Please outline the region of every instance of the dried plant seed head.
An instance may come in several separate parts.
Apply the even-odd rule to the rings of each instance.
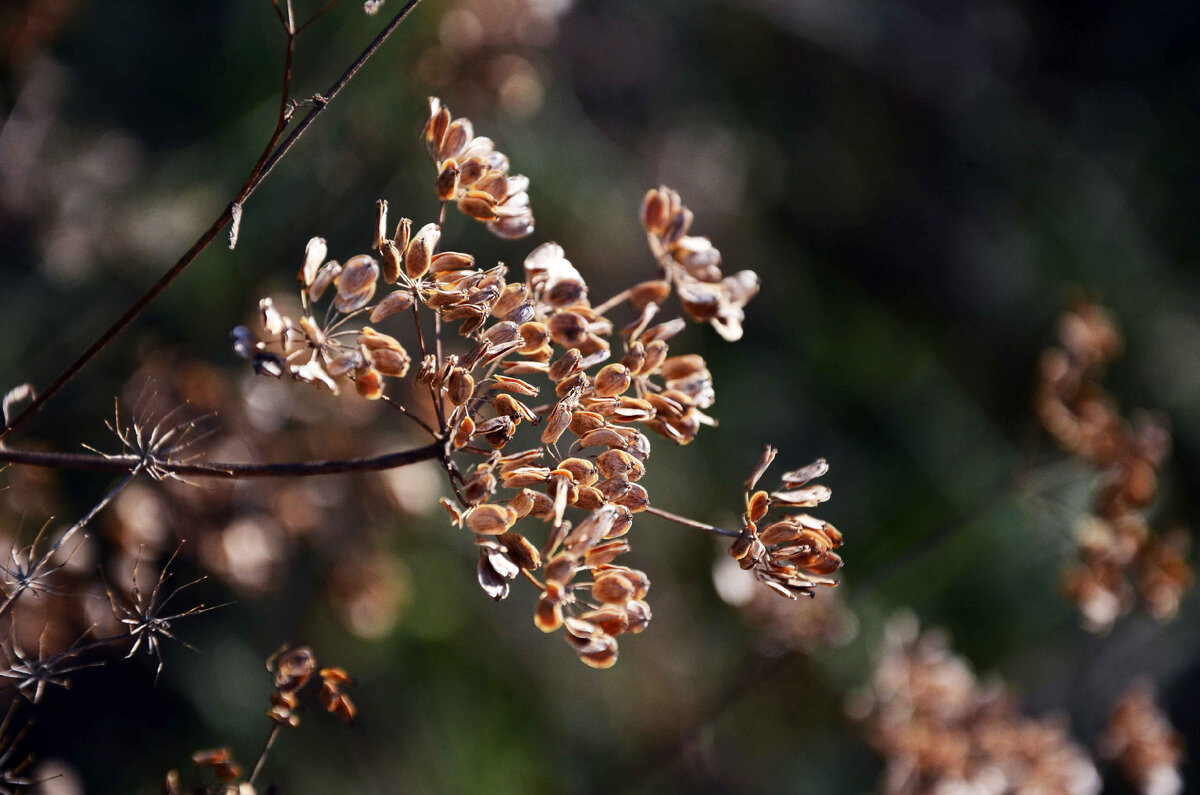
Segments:
[[[401,272],[401,257],[399,249],[391,240],[383,239],[380,244],[381,271],[385,283],[392,284],[398,280]]]
[[[388,240],[386,232],[388,225],[387,220],[388,204],[386,200],[381,199],[377,201],[377,218],[375,238],[372,247],[377,250],[381,250],[383,246],[384,242]]]
[[[325,238],[313,237],[307,242],[303,262],[297,276],[303,287],[310,287],[315,281],[318,271],[325,259],[328,251]]]
[[[392,292],[379,301],[369,314],[370,322],[377,323],[391,316],[409,310],[413,305],[415,300],[410,290],[403,289]]]
[[[614,363],[606,366],[599,371],[594,380],[593,390],[595,395],[602,397],[612,397],[617,396],[625,392],[633,381],[629,369],[621,364]]]
[[[486,222],[496,220],[499,216],[497,212],[497,204],[495,198],[487,192],[478,190],[471,190],[457,200],[457,207],[465,214],[477,220]]]
[[[439,253],[431,259],[430,271],[434,273],[452,272],[470,270],[474,268],[474,257],[470,254],[449,251]]]
[[[436,161],[451,120],[451,115],[449,110],[441,105],[440,99],[430,96],[429,101],[430,110],[428,119],[423,132],[423,136],[429,156]]]
[[[431,265],[432,255],[440,239],[440,228],[435,224],[430,223],[424,226],[411,240],[405,254],[404,262],[405,272],[409,279],[414,281],[418,280],[428,272]]]
[[[337,261],[329,261],[320,268],[307,292],[310,301],[319,301],[328,288],[339,279],[342,267]]]
[[[349,314],[367,305],[375,293],[377,281],[380,275],[380,265],[372,258],[366,255],[358,255],[345,263],[337,280],[337,294],[333,305],[336,310],[344,314]]]
[[[650,189],[645,195],[642,205],[641,214],[641,221],[644,229],[650,234],[661,237],[664,232],[671,213],[670,200],[665,193],[655,189]]]
[[[455,195],[458,189],[459,179],[459,168],[457,162],[451,157],[442,163],[436,180],[435,187],[437,198],[443,202],[451,200]]]

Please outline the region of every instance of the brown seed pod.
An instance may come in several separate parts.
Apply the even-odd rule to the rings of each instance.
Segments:
[[[459,178],[459,172],[458,163],[452,158],[448,158],[442,164],[435,183],[436,194],[439,201],[450,201],[458,190]]]
[[[369,400],[377,400],[381,398],[383,394],[383,381],[382,377],[378,371],[372,368],[362,373],[356,374],[354,378],[357,391],[360,395]]]
[[[770,507],[770,498],[765,491],[759,490],[749,497],[747,502],[748,506],[747,511],[747,515],[750,521],[756,523],[762,520],[766,515]]]
[[[367,305],[375,293],[376,283],[380,275],[379,265],[374,259],[366,255],[359,255],[348,261],[342,268],[337,281],[337,295],[332,306],[339,312],[348,314]]]
[[[415,301],[411,291],[401,289],[393,292],[383,298],[372,310],[369,316],[371,322],[377,323],[386,318],[407,310],[411,308]]]
[[[621,364],[614,363],[606,366],[599,371],[595,377],[593,385],[593,393],[600,397],[614,397],[620,395],[628,389],[632,380],[628,368]]]
[[[434,273],[453,272],[468,270],[474,268],[474,257],[469,254],[459,252],[445,251],[433,256],[429,270]]]
[[[563,616],[561,603],[543,594],[538,600],[535,606],[534,619],[535,626],[543,632],[548,633],[558,630],[563,625]]]
[[[435,224],[430,223],[424,226],[411,240],[404,255],[404,270],[410,280],[418,280],[428,272],[432,259],[432,254],[440,238],[440,228]]]
[[[543,445],[554,445],[571,424],[572,413],[564,401],[558,401],[547,418],[546,423],[540,438]]]
[[[662,279],[656,279],[642,282],[630,288],[630,303],[636,308],[640,310],[651,304],[661,305],[670,294],[671,289],[670,282]]]
[[[476,220],[487,222],[498,219],[496,199],[489,193],[477,190],[470,190],[461,198],[457,200],[457,205],[462,212]]]
[[[486,535],[498,535],[507,531],[515,519],[507,506],[489,503],[485,503],[471,508],[464,514],[464,521],[467,528],[473,532]]]
[[[473,396],[475,386],[473,377],[462,367],[454,367],[446,384],[446,389],[449,399],[457,406],[463,405]]]
[[[559,469],[569,472],[575,485],[580,486],[591,486],[597,481],[598,477],[596,466],[593,462],[579,458],[567,458],[559,463]]]
[[[381,244],[380,249],[382,271],[382,275],[385,282],[389,284],[395,283],[398,279],[401,271],[401,261],[400,252],[396,245],[390,240],[384,239]]]
[[[463,151],[474,136],[472,123],[466,118],[459,118],[450,123],[446,130],[437,153],[438,161],[444,161],[450,158],[457,158]]]
[[[498,539],[504,546],[510,559],[520,568],[526,570],[534,570],[540,567],[541,563],[540,554],[536,547],[523,536],[516,532],[511,530],[501,535]]]
[[[607,571],[596,575],[592,588],[592,596],[604,604],[623,604],[633,597],[635,590],[634,586],[621,572]]]
[[[641,221],[644,228],[648,233],[658,236],[662,235],[666,227],[671,209],[669,199],[666,193],[652,188],[646,194],[643,201],[641,212]]]

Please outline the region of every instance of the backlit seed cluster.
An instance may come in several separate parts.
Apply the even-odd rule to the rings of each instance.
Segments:
[[[1186,757],[1183,739],[1156,704],[1154,689],[1147,681],[1134,683],[1119,699],[1111,715],[1107,729],[1100,741],[1101,755],[1114,761],[1127,781],[1142,795],[1176,795],[1184,789],[1184,780],[1180,770]]]
[[[1071,739],[1066,722],[1052,718],[1034,719],[1020,715],[1002,682],[980,683],[965,660],[953,653],[944,634],[933,632],[920,633],[915,619],[905,616],[892,621],[887,630],[887,646],[869,687],[849,700],[850,715],[866,724],[868,741],[886,760],[879,791],[888,795],[917,795],[927,793],[977,793],[981,795],[1005,795],[1011,793],[1062,793],[1066,795],[1094,795],[1101,790],[1101,779],[1087,752]]]
[[[1159,420],[1144,413],[1127,422],[1098,381],[1108,363],[1120,353],[1123,340],[1109,311],[1093,304],[1081,304],[1064,313],[1059,325],[1059,345],[1045,352],[1040,365],[1034,405],[1044,428],[1068,451],[1094,468],[1100,477],[1091,513],[1081,519],[1078,533],[1079,561],[1068,577],[1068,591],[1082,612],[1086,627],[1095,631],[1107,630],[1140,599],[1150,614],[1160,621],[1172,618],[1194,575],[1187,561],[1188,539],[1183,532],[1160,534],[1149,528],[1144,513],[1158,493],[1159,473],[1171,445],[1170,430]]]
[[[797,509],[814,507],[830,499],[831,491],[828,487],[810,482],[827,473],[828,465],[822,458],[806,467],[782,474],[780,490],[769,492],[755,488],[778,452],[768,446],[746,482],[742,533],[732,544],[729,551],[743,569],[752,571],[758,580],[781,595],[794,600],[799,595],[812,596],[814,586],[832,586],[838,583],[827,577],[842,566],[842,559],[834,550],[842,544],[842,534],[829,523],[805,513],[790,512]],[[773,508],[789,512],[767,519]]]
[[[518,276],[503,265],[479,268],[470,254],[439,250],[443,230],[435,223],[417,229],[404,218],[390,235],[386,202],[379,202],[373,253],[332,262],[320,237],[309,241],[299,275],[301,315],[293,320],[266,298],[261,303],[264,339],[239,326],[233,334],[235,350],[261,373],[292,378],[335,391],[348,381],[367,399],[383,398],[424,424],[444,450],[442,458],[457,501],[443,500],[454,524],[472,533],[479,549],[478,582],[492,599],[506,598],[512,581],[522,576],[539,590],[533,621],[544,632],[559,632],[586,664],[603,668],[616,663],[618,636],[641,632],[650,620],[649,579],[642,571],[616,563],[631,548],[627,539],[636,516],[651,505],[643,484],[654,435],[685,446],[713,419],[706,412],[716,400],[712,376],[702,356],[671,350],[686,321],[658,317],[674,287],[688,315],[713,324],[727,340],[739,337],[742,308],[758,288],[753,272],[722,277],[719,254],[705,238],[686,236],[692,217],[675,192],[664,188],[647,193],[641,215],[661,274],[594,305],[585,279],[560,246],[546,242],[528,253]],[[807,482],[825,472],[824,461],[784,476],[783,491],[747,495],[747,535],[736,544],[739,561],[769,586],[787,596],[806,592],[839,566],[840,535],[828,524],[801,514],[756,529],[769,507],[807,507],[828,499],[829,490]],[[436,194],[503,237],[519,238],[533,231],[524,179],[508,175],[508,161],[464,119],[456,119],[434,98],[422,137],[438,169]],[[526,537],[533,519],[547,526],[539,544]],[[422,330],[422,320],[436,318],[432,340]],[[411,373],[402,392],[392,387]],[[405,345],[395,335],[416,334]]]

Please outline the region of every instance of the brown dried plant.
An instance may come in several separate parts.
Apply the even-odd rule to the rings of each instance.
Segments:
[[[1154,689],[1148,681],[1139,681],[1130,686],[1118,701],[1112,713],[1107,729],[1100,742],[1101,756],[1114,761],[1127,781],[1142,795],[1175,795],[1183,790],[1184,784],[1180,769],[1184,759],[1184,746],[1182,738],[1173,728],[1167,716],[1156,706]]]
[[[783,491],[749,493],[774,453],[771,449],[748,484],[744,531],[725,531],[654,508],[642,480],[652,448],[648,432],[685,446],[713,419],[705,412],[716,401],[713,380],[702,356],[672,351],[672,339],[686,327],[681,317],[662,322],[658,316],[673,290],[693,319],[710,322],[728,340],[740,338],[743,308],[757,290],[758,278],[751,270],[724,278],[719,253],[707,238],[687,236],[693,216],[673,190],[649,190],[640,213],[659,274],[594,305],[585,279],[558,244],[544,242],[525,257],[521,278],[513,280],[507,266],[479,267],[470,253],[441,249],[442,226],[401,219],[389,237],[388,203],[379,201],[372,253],[331,261],[323,238],[308,240],[300,270],[299,316],[286,315],[270,297],[261,300],[262,340],[243,326],[233,330],[234,350],[263,375],[285,377],[336,393],[349,382],[364,399],[384,401],[431,436],[458,502],[443,501],[453,523],[471,532],[479,549],[478,580],[487,595],[503,600],[519,575],[538,588],[533,623],[544,632],[560,631],[585,664],[608,668],[617,660],[617,636],[641,632],[650,620],[648,576],[614,561],[627,552],[635,514],[645,511],[735,538],[732,552],[758,579],[788,598],[834,582],[826,577],[842,564],[834,550],[842,538],[832,526],[801,513],[757,529],[770,507],[807,508],[828,499],[828,488],[807,484],[827,469],[823,461],[783,476]],[[525,237],[534,227],[524,178],[509,175],[508,160],[464,118],[456,118],[434,97],[421,138],[436,167],[435,194],[504,239]],[[539,544],[529,539],[523,521],[532,517],[550,526]],[[401,342],[402,320],[414,324],[410,342]],[[626,303],[630,309],[624,322],[612,317]]]
[[[1094,631],[1105,631],[1139,599],[1150,614],[1159,621],[1170,620],[1176,614],[1182,594],[1191,586],[1194,576],[1187,557],[1190,538],[1182,531],[1160,534],[1150,529],[1144,513],[1158,493],[1159,473],[1170,447],[1171,434],[1164,421],[1143,412],[1126,421],[1099,382],[1107,365],[1119,354],[1124,344],[1111,311],[1093,304],[1080,303],[1065,312],[1059,323],[1059,345],[1046,351],[1041,360],[1034,404],[1043,426],[1065,450],[1091,466],[1099,475],[1091,515],[1081,517],[1078,530],[1079,562],[1068,575],[1067,591],[1082,611],[1085,626]]]
[[[914,795],[937,792],[969,792],[993,795],[1040,792],[1091,795],[1100,791],[1101,780],[1088,754],[1071,739],[1065,722],[1056,718],[1033,719],[1020,715],[1013,698],[1001,682],[980,683],[965,660],[951,652],[946,635],[935,631],[921,632],[914,616],[895,616],[885,631],[885,650],[869,686],[848,701],[850,716],[865,723],[868,742],[886,759],[880,791],[889,795]]]

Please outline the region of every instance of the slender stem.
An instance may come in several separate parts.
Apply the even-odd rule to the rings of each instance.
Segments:
[[[613,296],[598,306],[593,308],[593,312],[597,315],[602,315],[610,309],[629,299],[631,295],[631,289],[626,289]]]
[[[439,438],[438,433],[426,423],[398,402],[386,395],[382,395],[381,400],[399,411],[405,416],[415,422],[431,436],[435,439]]]
[[[645,511],[681,525],[704,530],[713,534],[726,537],[736,538],[740,536],[740,532],[725,529],[680,516],[652,506],[647,506]]]
[[[252,785],[254,781],[260,772],[265,762],[266,758],[274,743],[278,735],[281,728],[280,724],[276,723],[269,734],[251,773],[246,783]]]
[[[0,461],[51,468],[99,471],[133,471],[141,467],[172,475],[188,475],[232,479],[266,477],[310,476],[350,472],[379,471],[397,468],[423,461],[440,459],[442,447],[440,441],[421,447],[372,457],[265,464],[237,463],[184,463],[153,459],[133,454],[113,455],[35,451],[0,447]]]
[[[261,165],[253,170],[235,198],[168,271],[138,299],[74,361],[69,365],[38,394],[13,421],[0,430],[0,439],[22,424],[39,410],[141,313],[168,286],[202,253],[233,219],[235,205],[241,205],[251,195],[319,115],[374,54],[421,0],[409,0],[359,56],[337,79],[325,94],[315,96],[313,106],[286,139],[276,147]]]

